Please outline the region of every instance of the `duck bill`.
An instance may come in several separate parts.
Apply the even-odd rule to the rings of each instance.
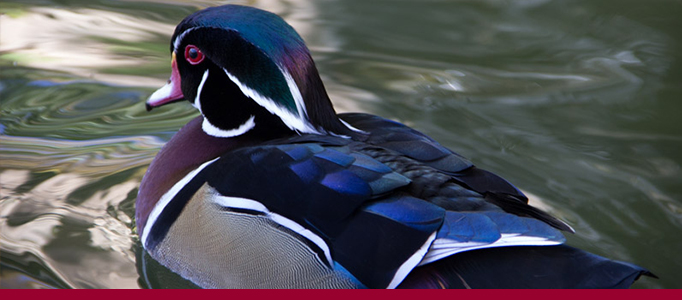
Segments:
[[[162,87],[153,93],[148,99],[146,103],[146,108],[149,112],[152,108],[161,106],[170,103],[179,101],[184,100],[184,96],[181,89],[181,80],[176,61],[175,53],[173,53],[172,62],[172,71],[171,76],[167,84]]]

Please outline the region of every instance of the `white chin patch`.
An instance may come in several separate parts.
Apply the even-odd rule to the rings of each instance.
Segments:
[[[215,137],[219,137],[223,138],[228,137],[233,137],[241,135],[247,132],[255,127],[255,116],[252,115],[248,120],[235,129],[225,130],[219,128],[210,123],[205,116],[202,124],[202,130],[207,134]]]
[[[210,123],[205,116],[202,125],[202,130],[207,134],[216,137],[221,137],[221,138],[238,136],[243,134],[255,127],[255,116],[252,115],[248,120],[235,129],[225,130],[221,129]],[[209,75],[209,70],[206,70],[203,75],[200,83],[197,89],[196,97],[193,104],[199,111],[203,113],[201,105],[201,99],[200,97],[205,83]]]

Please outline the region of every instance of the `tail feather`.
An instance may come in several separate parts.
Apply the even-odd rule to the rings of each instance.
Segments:
[[[460,253],[417,268],[397,288],[474,288],[478,289],[503,288],[591,288],[629,288],[641,275],[656,277],[651,272],[636,265],[607,259],[566,245],[557,246],[530,246],[491,248]]]
[[[485,200],[500,207],[506,212],[516,215],[521,216],[531,217],[542,221],[553,227],[566,232],[575,233],[575,231],[571,226],[546,212],[524,203],[524,200],[520,200],[512,195],[492,193],[486,193]]]

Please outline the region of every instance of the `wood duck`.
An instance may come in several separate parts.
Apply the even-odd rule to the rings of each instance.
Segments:
[[[522,192],[501,177],[479,168],[427,136],[400,123],[369,114],[356,113],[336,114],[307,47],[293,28],[275,14],[244,6],[228,5],[201,10],[185,18],[176,28],[171,40],[172,71],[169,83],[152,94],[146,103],[148,109],[187,99],[202,115],[189,122],[161,149],[143,178],[136,204],[137,228],[142,245],[155,260],[199,286],[209,288],[593,288],[628,287],[647,270],[628,263],[613,261],[565,245],[561,231],[574,232],[566,223],[530,205]]]

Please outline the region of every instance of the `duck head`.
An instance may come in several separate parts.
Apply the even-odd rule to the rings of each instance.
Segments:
[[[293,28],[277,15],[254,8],[235,5],[227,5],[201,10],[185,18],[176,28],[171,40],[172,74],[167,84],[151,95],[146,104],[148,110],[166,104],[186,99],[204,115],[202,130],[211,136],[228,138],[255,132],[279,135],[298,133],[352,135],[357,132],[338,118],[331,103],[309,52],[302,39]]]

